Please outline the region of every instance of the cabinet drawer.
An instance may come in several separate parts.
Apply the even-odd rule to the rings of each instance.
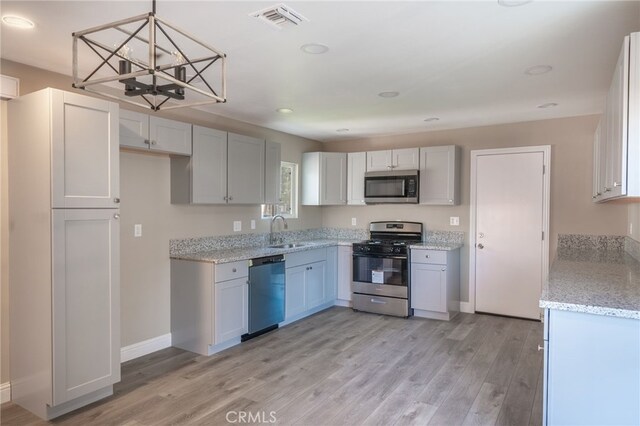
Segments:
[[[229,263],[217,264],[215,267],[215,274],[214,276],[215,282],[220,282],[229,280],[248,276],[248,261],[238,261]]]
[[[433,264],[446,265],[447,261],[447,252],[439,250],[430,250],[413,249],[411,252],[411,263],[420,263]]]
[[[295,267],[301,265],[322,261],[326,260],[326,247],[321,249],[309,250],[287,254],[285,256],[286,264],[286,268]]]

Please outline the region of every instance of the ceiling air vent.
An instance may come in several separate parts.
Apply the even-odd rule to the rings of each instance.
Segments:
[[[257,18],[274,27],[280,29],[285,26],[297,25],[304,21],[308,21],[308,19],[284,4],[281,3],[249,14],[251,16]]]

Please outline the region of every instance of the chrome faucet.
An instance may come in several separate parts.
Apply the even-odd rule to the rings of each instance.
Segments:
[[[271,221],[270,226],[269,245],[274,244],[273,231],[274,224],[277,218],[283,219],[282,220],[284,225],[284,229],[288,229],[288,225],[285,218],[282,215],[278,214],[274,216],[273,216]]]

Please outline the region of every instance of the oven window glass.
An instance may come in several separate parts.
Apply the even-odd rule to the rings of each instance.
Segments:
[[[365,197],[395,197],[404,196],[404,188],[405,178],[389,177],[382,177],[380,178],[366,178],[365,183]]]
[[[369,283],[406,286],[408,282],[407,278],[408,270],[407,259],[401,259],[378,257],[353,256],[353,281]]]

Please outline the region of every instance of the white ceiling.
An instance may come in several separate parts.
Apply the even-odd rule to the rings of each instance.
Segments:
[[[640,1],[535,1],[519,7],[501,7],[497,1],[402,2],[398,1],[284,1],[310,20],[302,25],[276,30],[247,14],[278,2],[231,1],[160,1],[157,7],[158,15],[227,53],[228,59],[228,102],[202,108],[219,115],[322,141],[377,135],[398,134],[599,113],[603,110],[604,99],[624,35],[640,29]],[[34,21],[37,27],[29,32],[2,26],[1,57],[71,75],[71,32],[148,12],[151,8],[151,1],[40,1],[1,1],[1,14],[20,14]],[[324,55],[312,55],[300,51],[301,44],[322,43],[331,49]],[[537,77],[524,74],[526,67],[550,64],[554,71]],[[378,92],[400,91],[396,98],[380,98]],[[536,106],[553,101],[559,106],[542,110]],[[284,107],[294,109],[292,114],[279,114],[275,109]],[[426,123],[425,117],[440,117],[439,121]],[[336,129],[348,128],[350,132],[338,133]]]

